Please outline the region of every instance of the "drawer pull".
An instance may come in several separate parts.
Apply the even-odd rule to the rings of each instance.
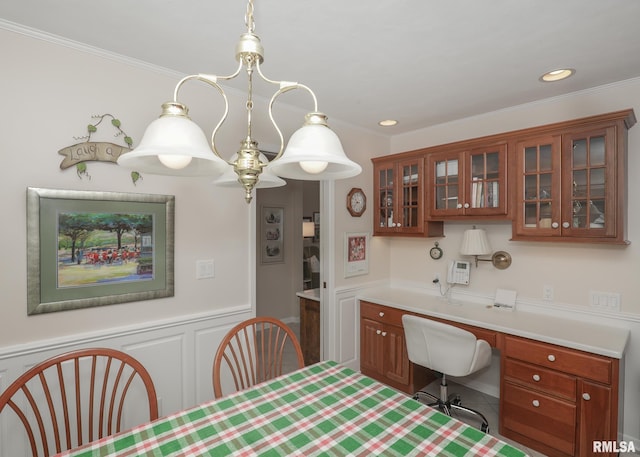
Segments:
[[[384,331],[381,333],[384,338],[387,334],[388,333]]]
[[[556,359],[556,357],[552,354],[551,354],[547,356],[547,358],[550,362],[554,362]]]
[[[532,377],[534,381],[539,382],[541,379],[540,375],[536,374],[535,373]]]
[[[538,407],[540,406],[540,402],[537,400],[533,400],[532,403],[534,407]]]
[[[589,401],[591,398],[589,394],[587,393],[583,393],[582,396],[583,399],[587,401]]]
[[[380,335],[382,333],[381,330],[377,330],[376,333],[378,335]]]
[[[379,311],[379,317],[384,317],[385,313],[381,311],[380,313]]]

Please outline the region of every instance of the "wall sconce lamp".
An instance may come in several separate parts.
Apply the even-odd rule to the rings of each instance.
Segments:
[[[492,249],[489,243],[485,229],[477,229],[474,225],[473,229],[465,230],[461,247],[460,252],[463,255],[475,256],[475,264],[477,268],[479,261],[490,261],[495,268],[503,270],[507,268],[511,265],[512,261],[510,254],[505,251],[497,251],[492,255],[490,259],[485,259],[479,258],[479,256],[492,254]]]

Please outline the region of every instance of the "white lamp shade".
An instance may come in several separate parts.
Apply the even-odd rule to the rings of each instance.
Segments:
[[[486,255],[491,253],[492,249],[489,243],[486,233],[484,229],[478,229],[477,228],[465,230],[462,243],[460,250],[461,255],[472,255],[476,256],[481,255]]]
[[[213,152],[201,128],[186,116],[162,116],[151,123],[147,128],[138,146],[132,151],[121,155],[117,161],[119,165],[144,173],[183,176],[215,176],[221,174],[229,165]],[[184,157],[191,157],[191,161],[182,168],[170,168],[163,164],[157,156],[161,155],[173,156],[177,158]]]
[[[303,237],[307,238],[309,237],[313,237],[315,233],[315,226],[314,222],[310,221],[303,221],[303,227],[302,229],[303,233]]]
[[[360,165],[350,160],[345,154],[339,138],[328,126],[317,124],[307,124],[299,129],[292,135],[282,156],[276,160],[272,161],[268,167],[275,174],[282,177],[303,180],[332,180],[348,178],[358,175],[362,170]],[[309,173],[301,167],[300,162],[326,162],[328,166],[318,173]]]
[[[272,173],[270,166],[266,166],[259,176],[258,184],[254,188],[272,188],[286,185],[286,181]],[[213,181],[213,185],[224,187],[239,187],[238,176],[231,165],[229,165],[222,175],[217,179]],[[259,157],[261,162],[266,163],[269,161],[264,154],[260,153]],[[238,155],[235,152],[230,161],[233,162],[237,159]]]

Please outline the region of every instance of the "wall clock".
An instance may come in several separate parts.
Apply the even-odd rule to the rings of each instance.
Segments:
[[[352,217],[360,217],[364,212],[366,208],[366,196],[361,188],[352,188],[348,194],[346,203],[347,205],[347,209]]]
[[[441,258],[443,254],[443,250],[439,247],[439,243],[437,242],[436,241],[434,247],[431,248],[429,252],[432,259],[437,260]]]

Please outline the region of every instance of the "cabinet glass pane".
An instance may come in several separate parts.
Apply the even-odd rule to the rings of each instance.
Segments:
[[[590,166],[605,166],[605,136],[599,136],[597,137],[591,137],[589,143],[589,162]]]
[[[581,139],[579,140],[573,140],[573,167],[578,168],[587,167],[587,143],[586,139]]]
[[[538,170],[538,152],[536,147],[526,147],[524,151],[524,173],[532,173]]]
[[[392,191],[384,189],[380,189],[380,207],[378,208],[379,212],[380,227],[388,227],[393,214],[393,195]]]
[[[544,145],[539,145],[539,159],[540,163],[539,167],[540,171],[550,171],[553,169],[552,154],[552,144],[548,144]]]
[[[456,209],[458,202],[458,159],[439,161],[435,162],[434,192],[435,200],[434,205],[436,209]]]
[[[590,170],[589,193],[591,198],[603,198],[605,195],[605,189],[606,185],[605,176],[606,176],[604,168],[594,168]]]
[[[573,197],[583,197],[587,196],[587,174],[586,170],[574,170],[573,175]]]

